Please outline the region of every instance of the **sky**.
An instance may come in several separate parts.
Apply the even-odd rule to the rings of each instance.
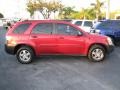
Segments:
[[[9,17],[21,17],[28,18],[29,16],[29,14],[26,9],[26,4],[27,0],[0,0],[0,12],[3,13],[6,18]],[[80,10],[80,8],[86,8],[90,6],[90,4],[95,2],[95,0],[61,0],[64,5],[71,6],[75,6],[76,11],[77,10]],[[112,10],[120,9],[120,0],[110,0],[111,11]],[[107,1],[105,0],[99,0],[102,1]]]

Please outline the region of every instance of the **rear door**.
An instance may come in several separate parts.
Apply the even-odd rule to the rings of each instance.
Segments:
[[[56,46],[57,48],[56,43],[56,37],[53,35],[54,31],[54,24],[52,23],[38,23],[37,26],[36,24],[32,30],[31,34],[31,38],[32,42],[34,42],[37,48],[37,52],[40,54],[55,54],[56,52]]]
[[[74,27],[70,25],[61,23],[57,23],[55,27],[56,27],[56,31],[58,43],[57,42],[58,47],[58,50],[60,54],[66,54],[70,55],[83,54],[85,46],[85,37],[83,36],[78,36],[78,32],[81,33],[81,32]]]

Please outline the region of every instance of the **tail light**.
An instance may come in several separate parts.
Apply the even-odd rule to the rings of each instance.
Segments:
[[[14,39],[10,36],[6,36],[6,44],[12,46],[16,45],[16,43],[15,39]]]

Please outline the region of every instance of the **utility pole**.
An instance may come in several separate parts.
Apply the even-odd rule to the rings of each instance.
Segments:
[[[107,4],[106,5],[106,19],[110,19],[110,0],[106,0]]]

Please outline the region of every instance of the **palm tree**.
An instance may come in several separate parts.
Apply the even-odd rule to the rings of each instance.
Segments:
[[[94,9],[96,13],[96,18],[98,21],[101,17],[101,9],[104,4],[104,2],[100,2],[100,0],[96,0],[96,3],[93,3],[90,5],[94,6]]]
[[[95,19],[95,13],[93,9],[92,8],[88,9],[85,9],[83,8],[80,13],[81,13],[81,14],[83,18],[81,19]]]

